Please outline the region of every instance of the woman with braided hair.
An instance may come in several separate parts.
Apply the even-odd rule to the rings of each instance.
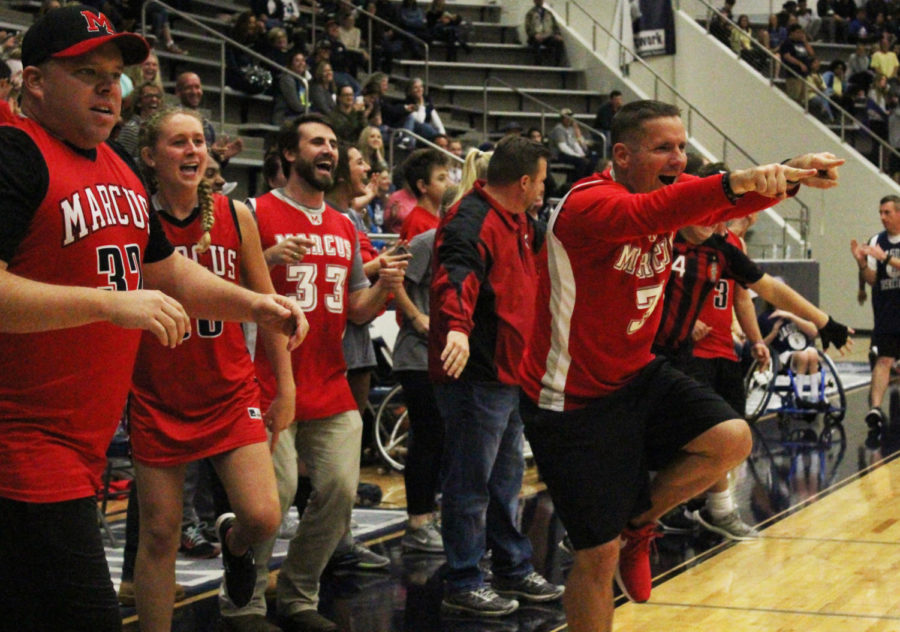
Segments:
[[[216,523],[225,567],[224,596],[241,607],[250,600],[256,580],[252,545],[266,540],[278,528],[281,516],[265,428],[276,434],[293,422],[295,388],[286,341],[260,330],[260,340],[278,376],[278,394],[264,415],[259,408],[260,396],[252,362],[239,324],[198,319],[187,340],[175,350],[142,340],[133,377],[129,416],[140,507],[140,532],[135,579],[135,595],[141,630],[170,630],[172,617],[175,557],[181,535],[182,491],[187,463],[209,457],[218,472],[234,512],[221,515]],[[192,112],[175,108],[156,113],[141,128],[139,148],[142,165],[153,193],[151,198],[167,236],[175,248],[221,277],[259,292],[273,293],[253,216],[246,206],[215,193],[203,177],[208,158],[201,119]]]

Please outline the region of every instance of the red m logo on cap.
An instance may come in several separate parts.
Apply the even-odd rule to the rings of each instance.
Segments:
[[[108,18],[102,13],[95,14],[89,11],[82,11],[81,14],[85,18],[87,25],[87,30],[90,32],[98,32],[102,28],[109,34],[114,34],[115,30]]]

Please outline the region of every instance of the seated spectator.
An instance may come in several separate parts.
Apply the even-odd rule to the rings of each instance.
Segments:
[[[459,161],[451,159],[448,170],[451,184],[458,185],[462,178],[462,167],[464,159],[464,150],[462,141],[458,139],[451,139],[447,150],[454,156],[460,159]]]
[[[857,10],[854,18],[850,23],[848,29],[848,41],[851,43],[864,43],[869,42],[872,34],[872,26],[867,18],[866,11],[864,6],[860,6]]]
[[[754,45],[749,18],[745,13],[738,17],[737,26],[731,30],[731,48],[736,53],[756,70],[761,71],[766,65],[768,58],[761,50]]]
[[[232,46],[226,46],[225,54],[226,72],[226,85],[236,90],[249,94],[256,94],[266,91],[272,84],[272,74],[270,69],[262,67],[257,59],[243,50]],[[257,51],[261,50],[264,32],[264,26],[257,22],[255,15],[249,10],[239,14],[230,32],[230,37],[238,43],[247,48]]]
[[[431,141],[439,134],[447,134],[438,113],[430,99],[425,93],[424,84],[420,78],[415,78],[409,83],[406,94],[406,103],[409,113],[402,127]],[[411,142],[410,147],[414,146],[415,142]]]
[[[217,138],[215,130],[210,122],[205,116],[201,115],[205,139],[211,153],[219,162],[223,168],[227,165],[228,161],[243,150],[243,141],[239,137],[232,140],[226,135]],[[195,73],[187,71],[179,74],[176,79],[175,94],[181,106],[190,110],[199,110],[202,102],[203,92],[202,86],[199,76]]]
[[[533,49],[535,65],[540,65],[549,60],[552,65],[561,66],[564,50],[564,42],[553,13],[543,6],[543,0],[534,0],[534,6],[526,13],[525,22],[525,28],[528,44]]]
[[[447,150],[449,148],[450,138],[445,134],[437,134],[432,140],[433,143],[443,150]]]
[[[868,90],[874,77],[874,72],[870,69],[871,61],[868,45],[864,42],[857,42],[855,50],[849,57],[847,61],[847,71],[848,83],[859,87],[866,91]]]
[[[330,63],[326,62],[321,62],[315,67],[314,79],[312,83],[309,87],[310,99],[310,106],[312,111],[319,112],[327,116],[334,108],[336,104],[336,97],[337,87],[334,78],[334,74]]]
[[[812,58],[810,66],[810,70],[807,80],[809,88],[807,94],[810,112],[825,123],[830,124],[834,124],[834,113],[827,97],[819,93],[826,93],[827,89],[824,79],[820,71],[820,60],[817,58]]]
[[[267,30],[284,27],[285,6],[282,0],[251,0],[249,4],[251,10],[259,22],[263,23]]]
[[[377,20],[372,23],[373,31],[373,51],[375,66],[381,71],[388,73],[392,72],[393,60],[401,55],[405,47],[405,37],[394,29]],[[369,11],[389,24],[399,24],[397,12],[389,0],[377,0],[370,2]]]
[[[159,70],[159,61],[157,55],[151,51],[145,61],[141,64],[127,67],[126,72],[131,79],[135,87],[147,82],[152,82],[162,89],[164,88]]]
[[[352,86],[345,84],[338,87],[336,106],[327,117],[333,128],[338,139],[349,144],[355,144],[361,132],[366,126],[366,119],[365,106],[361,99],[357,103]]]
[[[460,16],[446,10],[445,5],[445,0],[432,0],[432,3],[426,15],[427,24],[433,39],[443,42],[447,45],[447,61],[457,61],[457,45],[467,53],[472,50],[468,42],[468,24],[464,22]]]
[[[886,33],[879,39],[878,48],[871,56],[870,65],[871,70],[877,74],[887,77],[889,83],[896,81],[900,61],[897,56],[891,48],[893,37]]]
[[[873,133],[884,140],[888,140],[888,126],[887,128],[889,114],[888,99],[889,92],[887,78],[878,74],[867,94],[865,114],[866,112],[866,124]]]
[[[325,31],[322,42],[327,41],[330,45],[330,55],[329,60],[335,74],[335,79],[338,83],[351,85],[354,89],[354,94],[360,93],[361,89],[357,79],[359,58],[349,52],[339,36],[339,26],[337,20],[332,18],[326,22]]]
[[[505,124],[500,128],[500,132],[502,133],[503,137],[510,136],[517,136],[523,134],[523,126],[519,122],[514,120],[509,122]]]
[[[574,119],[572,110],[564,107],[560,112],[560,122],[550,131],[550,147],[556,160],[575,167],[570,180],[574,182],[591,174],[596,160],[592,157],[590,147],[583,137],[580,129]]]
[[[289,40],[287,32],[283,27],[275,26],[267,31],[265,41],[262,45],[262,53],[267,58],[280,66],[287,67],[290,61],[291,44]]]
[[[817,5],[817,12],[818,16],[822,21],[823,28],[827,41],[841,43],[846,42],[849,21],[852,17],[852,10],[849,16],[845,18],[842,14],[837,11],[838,0],[818,0]]]
[[[345,11],[340,15],[337,33],[339,41],[344,45],[347,54],[357,69],[363,68],[367,68],[369,61],[369,56],[367,51],[363,47],[361,30],[356,25],[356,11]]]
[[[782,45],[780,51],[783,64],[796,74],[789,74],[786,78],[785,91],[789,97],[801,104],[805,104],[805,80],[808,75],[811,61],[815,55],[812,48],[807,41],[805,32],[801,26],[795,23],[788,28],[788,38]]]
[[[849,93],[845,92],[846,63],[839,59],[832,61],[829,66],[829,70],[825,71],[822,75],[825,85],[825,91],[827,96],[833,101],[849,112],[852,112],[853,108],[852,98],[849,98]]]
[[[281,73],[275,94],[273,110],[273,123],[279,125],[286,120],[300,115],[306,112],[309,106],[308,84],[313,79],[307,67],[305,54],[301,51],[296,51],[291,55],[289,68],[306,79],[306,83],[287,73]]]
[[[730,22],[733,18],[732,9],[734,5],[734,0],[727,0],[724,6],[713,12],[709,21],[709,33],[725,45],[730,46],[732,28]]]
[[[147,17],[152,33],[162,42],[164,47],[167,52],[178,55],[187,55],[187,51],[178,46],[174,41],[171,31],[167,9],[158,4],[152,3],[147,5]]]
[[[809,41],[815,41],[819,36],[822,26],[822,22],[821,18],[815,16],[811,8],[807,7],[807,0],[797,0],[797,4],[795,12],[799,24],[803,27]]]
[[[142,123],[161,108],[163,100],[163,89],[152,82],[145,82],[139,86],[136,92],[137,96],[134,115],[122,126],[116,141],[139,163],[138,145],[139,133]]]
[[[427,43],[430,39],[427,22],[424,11],[419,7],[416,0],[402,0],[398,15],[400,27],[417,38]],[[424,50],[421,43],[411,40],[406,42],[410,53],[417,58],[424,58]]]
[[[373,173],[380,172],[388,168],[384,155],[384,145],[381,132],[377,127],[369,125],[362,130],[359,135],[357,146],[365,161],[371,166]]]
[[[620,90],[612,90],[609,94],[607,101],[600,106],[593,124],[593,127],[603,133],[604,139],[603,147],[605,156],[611,154],[611,139],[610,135],[612,120],[615,115],[621,108],[624,104],[624,98]]]

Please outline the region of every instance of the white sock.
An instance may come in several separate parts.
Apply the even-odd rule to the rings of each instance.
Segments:
[[[705,505],[711,516],[715,519],[723,518],[733,512],[735,508],[731,490],[727,490],[722,492],[707,492]]]
[[[810,390],[809,397],[811,401],[818,401],[819,389],[819,384],[820,374],[817,372],[807,376],[809,380],[809,392]]]

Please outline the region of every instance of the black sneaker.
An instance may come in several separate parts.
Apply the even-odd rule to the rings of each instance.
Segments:
[[[306,609],[295,613],[287,617],[283,617],[281,621],[281,627],[284,632],[336,632],[340,629],[334,622],[320,614],[314,609]]]
[[[884,426],[885,417],[883,411],[878,407],[872,407],[865,416],[865,421],[870,429],[879,429]]]
[[[495,576],[492,585],[493,589],[502,596],[519,598],[531,602],[543,602],[550,601],[560,598],[564,592],[564,586],[551,584],[537,572],[533,571],[523,577],[517,578],[506,578]]]
[[[212,543],[203,535],[202,525],[191,523],[182,526],[181,541],[179,551],[189,557],[197,559],[210,559],[218,556],[220,552],[220,548]]]
[[[238,608],[246,606],[252,599],[256,582],[256,573],[254,556],[251,547],[241,556],[234,555],[228,549],[226,537],[236,518],[234,513],[224,513],[216,520],[216,529],[222,548],[222,557],[224,570],[225,590],[230,601]]]
[[[378,554],[373,551],[361,543],[354,541],[352,546],[348,549],[343,551],[337,551],[333,554],[329,564],[335,568],[340,569],[375,570],[379,570],[387,568],[391,563],[390,558]]]
[[[658,521],[664,533],[669,534],[690,534],[695,532],[699,525],[692,515],[689,515],[684,504],[681,504],[668,511]]]
[[[454,593],[444,597],[442,601],[442,610],[450,612],[459,612],[482,616],[503,616],[513,613],[519,606],[518,601],[502,597],[489,587],[483,586],[476,589]]]

